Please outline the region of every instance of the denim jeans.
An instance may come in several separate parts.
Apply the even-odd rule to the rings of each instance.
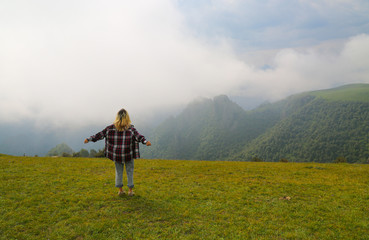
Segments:
[[[115,162],[116,171],[115,182],[115,186],[119,188],[119,187],[123,187],[123,173],[124,165],[126,165],[126,169],[127,179],[128,185],[127,183],[128,188],[133,188],[134,186],[133,180],[134,164],[134,159],[133,159],[129,161],[122,161],[121,163],[116,161]]]

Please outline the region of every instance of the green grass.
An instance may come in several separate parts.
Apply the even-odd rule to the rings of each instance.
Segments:
[[[325,99],[333,101],[354,101],[365,102],[369,102],[369,84],[350,84],[352,85],[347,85],[345,86],[327,90],[323,90],[311,92],[312,95],[325,98]]]
[[[269,163],[145,160],[135,160],[135,197],[118,197],[117,190],[114,186],[114,165],[110,160],[102,159],[70,158],[46,158],[16,157],[1,155],[0,160],[0,239],[369,239],[369,165],[298,163]]]

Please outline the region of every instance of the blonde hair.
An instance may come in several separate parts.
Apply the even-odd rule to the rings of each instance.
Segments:
[[[118,131],[123,131],[128,129],[131,125],[131,121],[128,113],[125,109],[121,109],[117,114],[114,123],[115,126]]]

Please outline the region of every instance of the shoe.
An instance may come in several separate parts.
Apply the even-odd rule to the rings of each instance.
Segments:
[[[128,196],[134,196],[136,194],[132,191],[128,193]]]
[[[121,192],[120,190],[118,193],[119,196],[122,196],[126,193],[123,191]]]

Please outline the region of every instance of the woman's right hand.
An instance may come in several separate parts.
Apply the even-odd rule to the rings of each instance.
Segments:
[[[151,142],[149,141],[147,141],[146,146],[151,146]]]
[[[89,142],[88,138],[87,140],[86,138],[84,141],[85,144]]]

